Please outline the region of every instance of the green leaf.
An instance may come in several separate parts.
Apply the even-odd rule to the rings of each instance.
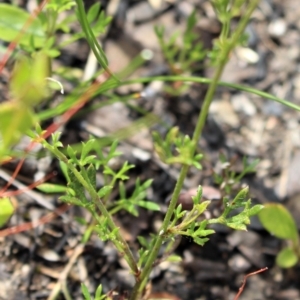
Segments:
[[[94,165],[91,164],[87,169],[87,172],[88,178],[93,188],[96,189],[96,170],[94,166]]]
[[[80,159],[83,160],[87,157],[90,152],[95,148],[95,143],[96,143],[95,139],[89,139],[86,143],[82,142],[81,156]]]
[[[207,208],[209,204],[210,206],[211,201],[209,200],[205,201],[204,201],[199,204],[194,205],[196,208],[199,215],[202,214]]]
[[[84,2],[81,0],[76,0],[77,6],[77,16],[87,40],[96,58],[99,63],[104,69],[106,71],[118,82],[120,82],[119,81],[113,73],[112,75],[110,71],[108,68],[108,61],[104,51],[98,41],[89,23],[88,22],[84,7]],[[102,17],[101,22],[103,19]]]
[[[155,202],[139,200],[140,201],[135,201],[134,203],[139,206],[149,210],[156,211],[160,211],[160,206],[156,203]]]
[[[173,255],[168,256],[166,260],[170,262],[180,262],[182,261],[182,257],[178,255],[173,254]]]
[[[193,240],[195,243],[201,246],[203,246],[209,239],[208,238],[204,238],[194,237]]]
[[[202,186],[199,185],[197,189],[197,193],[196,196],[192,196],[192,198],[194,205],[196,205],[200,203],[202,196],[203,191]]]
[[[296,265],[298,261],[298,258],[295,252],[290,248],[285,248],[281,250],[276,257],[276,264],[281,267],[284,268],[290,268]]]
[[[119,188],[120,198],[122,199],[126,199],[126,189],[124,184],[121,180],[119,183]]]
[[[112,189],[114,187],[110,186],[105,186],[101,188],[97,193],[100,198],[102,198],[106,196]]]
[[[63,11],[71,9],[72,7],[76,5],[75,1],[69,0],[52,0],[47,3],[46,8],[48,10],[53,10],[59,13]]]
[[[64,176],[67,180],[67,181],[71,181],[70,180],[68,173],[68,169],[67,166],[64,162],[60,161],[59,160],[59,164],[62,172],[63,172]]]
[[[73,163],[79,164],[78,158],[77,157],[77,153],[69,144],[67,147],[67,152],[70,158],[70,161]]]
[[[75,221],[77,222],[81,225],[88,225],[88,222],[82,217],[74,217]]]
[[[215,231],[211,229],[200,229],[200,228],[194,232],[193,236],[197,236],[202,237],[216,233],[215,232]]]
[[[235,206],[239,207],[237,206],[241,205],[241,203],[245,201],[245,199],[247,196],[249,191],[249,187],[248,186],[244,188],[238,192],[238,193],[232,202],[232,206],[234,207]]]
[[[69,170],[68,170],[69,171],[68,173],[70,180],[68,183],[68,185],[71,189],[75,191],[76,195],[82,202],[83,203],[88,203],[88,201],[86,198],[85,194],[85,190],[75,175]]]
[[[82,293],[84,296],[85,300],[92,300],[91,296],[88,290],[88,289],[84,283],[81,284],[81,289]]]
[[[4,226],[9,220],[10,218],[13,214],[15,209],[10,199],[11,198],[5,197],[4,198],[0,198],[0,228]]]
[[[81,239],[81,243],[86,244],[89,240],[92,234],[95,227],[96,226],[91,226],[93,225],[89,226],[88,226],[83,235]],[[87,223],[86,225],[88,225]]]
[[[153,181],[153,179],[149,179],[145,181],[141,186],[142,190],[145,190],[150,187]]]
[[[68,187],[62,185],[46,183],[39,184],[36,188],[41,191],[47,193],[59,193],[66,192],[68,189]]]
[[[102,294],[102,285],[100,284],[97,288],[95,294],[95,300],[98,300],[103,299],[107,296],[103,295]]]
[[[0,39],[9,42],[14,41],[20,34],[24,25],[28,20],[31,15],[24,10],[12,5],[1,3],[0,6]],[[32,21],[29,27],[25,30],[24,34],[20,38],[19,43],[26,46],[31,46],[31,39],[33,38],[34,43],[35,47],[41,47],[44,45],[46,37],[45,33],[43,29],[41,21],[37,18]]]
[[[250,216],[253,216],[259,213],[264,207],[263,205],[255,205],[249,209],[247,213],[249,217]]]
[[[59,148],[63,147],[63,145],[60,140],[61,132],[56,132],[52,134],[51,133],[52,140],[52,144],[54,148]]]
[[[141,236],[138,236],[137,238],[140,244],[146,249],[148,249],[150,244],[145,237]]]
[[[17,102],[10,101],[0,104],[0,139],[2,138],[0,149],[2,147],[5,149],[9,147],[14,143],[18,141],[22,134],[32,127],[35,119],[31,109]]]
[[[87,19],[89,23],[91,23],[95,20],[99,13],[101,4],[99,3],[101,2],[97,2],[93,4],[88,11],[87,15]]]
[[[66,195],[64,196],[59,197],[59,201],[60,200],[69,204],[71,204],[79,206],[83,206],[83,203],[77,198],[72,196]]]
[[[266,230],[277,237],[283,239],[290,239],[296,243],[298,240],[298,234],[297,227],[293,218],[287,209],[283,205],[274,203],[267,203],[262,210],[258,214],[260,221]]]
[[[226,227],[227,226],[231,228],[236,230],[240,230],[247,231],[247,229],[246,225],[239,223],[226,223]]]
[[[44,52],[37,52],[33,58],[29,58],[22,55],[16,63],[12,75],[10,82],[10,90],[15,100],[19,102],[23,105],[30,106],[32,107],[37,104],[42,100],[48,95],[46,78],[49,74],[49,59]]]

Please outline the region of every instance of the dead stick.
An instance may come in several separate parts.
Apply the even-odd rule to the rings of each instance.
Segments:
[[[243,282],[241,288],[240,286],[239,291],[235,297],[234,300],[238,300],[239,297],[243,291],[248,277],[252,276],[265,271],[269,268],[266,267],[264,268],[263,268],[259,270],[248,274],[244,276]]]
[[[77,259],[82,253],[84,249],[84,245],[82,244],[78,244],[80,245],[77,245],[67,265],[66,265],[59,278],[51,293],[47,299],[48,300],[55,300],[58,295],[60,292],[67,279],[68,275],[71,270],[72,266],[74,265],[77,260]]]

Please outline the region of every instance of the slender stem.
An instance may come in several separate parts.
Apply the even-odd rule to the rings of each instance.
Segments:
[[[85,12],[83,0],[76,0],[77,6],[78,15],[78,19],[81,25],[82,29],[85,34],[87,40],[97,60],[104,70],[118,82],[119,82],[119,79],[112,73],[108,67],[108,61],[102,48],[96,38],[87,19],[87,16]]]
[[[95,95],[102,94],[113,88],[115,88],[124,85],[129,85],[135,83],[147,83],[156,81],[171,82],[190,82],[206,84],[210,84],[213,80],[209,78],[199,77],[173,76],[165,76],[145,77],[139,78],[123,81],[120,83],[114,83],[104,88],[102,86],[96,91]],[[291,102],[254,88],[232,83],[225,82],[219,81],[217,86],[222,86],[245,92],[249,93],[254,94],[261,97],[272,100],[295,110],[300,111],[300,106],[297,105]],[[48,111],[41,112],[37,115],[40,121],[42,121],[55,116],[59,114],[63,113],[69,109],[74,105],[74,102],[69,101],[67,106],[65,102],[58,107],[51,109],[46,110]],[[99,105],[100,108],[111,103],[116,102],[115,100],[108,100]],[[71,95],[70,97],[75,97]]]
[[[146,83],[155,81],[172,82],[176,81],[183,82],[190,82],[206,84],[211,84],[213,79],[201,77],[196,77],[190,76],[192,77],[180,76],[157,76],[153,77],[144,77],[125,81],[121,82],[118,86],[123,85],[129,85],[135,83]],[[217,83],[218,86],[222,86],[249,93],[254,94],[261,97],[275,101],[295,110],[300,111],[300,106],[293,103],[282,98],[280,98],[266,92],[264,92],[254,88],[238,84],[221,81]]]
[[[228,59],[229,54],[236,44],[240,36],[243,32],[253,11],[257,5],[259,0],[254,0],[250,5],[245,15],[240,22],[229,42],[224,44],[224,49],[221,50],[219,64],[217,67],[211,83],[205,97],[203,105],[199,115],[192,139],[194,142],[192,145],[192,153],[194,153],[196,149],[198,141],[201,135],[205,123],[209,108],[216,90],[220,77]],[[174,192],[166,214],[160,231],[156,239],[154,246],[149,255],[144,268],[141,274],[140,279],[136,284],[131,295],[130,300],[135,300],[139,298],[144,288],[151,271],[153,263],[157,257],[161,246],[164,240],[164,236],[170,223],[170,221],[177,203],[178,198],[188,171],[189,167],[188,165],[183,165],[180,172],[179,178],[175,186]]]
[[[157,237],[154,245],[151,252],[150,252],[144,268],[141,274],[139,283],[137,282],[132,292],[130,299],[132,300],[139,299],[139,295],[140,295],[146,283],[150,273],[152,269],[152,266],[157,256],[161,246],[164,239],[164,235],[166,232],[175,208],[179,194],[180,194],[183,184],[189,168],[187,165],[184,165],[181,170],[178,181],[175,186],[174,192],[171,200],[160,231]]]

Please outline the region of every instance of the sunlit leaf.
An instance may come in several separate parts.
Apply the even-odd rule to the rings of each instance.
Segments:
[[[160,206],[156,203],[150,201],[146,201],[140,200],[141,201],[137,201],[134,203],[141,207],[145,208],[149,210],[156,211],[160,211]]]
[[[284,239],[290,239],[297,243],[298,238],[298,234],[297,227],[293,218],[287,209],[283,205],[275,203],[269,203],[265,205],[264,209],[261,210],[258,215],[259,219],[264,227],[272,234],[279,238]]]
[[[1,3],[0,6],[0,39],[9,42],[15,40],[22,30],[23,27],[30,17],[29,13],[22,9],[12,5]],[[30,46],[31,44],[31,40],[33,37],[34,47],[40,47],[44,45],[45,39],[45,34],[40,20],[37,18],[32,21],[32,22],[28,28],[27,27],[25,31],[18,42],[23,45]]]
[[[48,92],[47,89],[47,83],[46,78],[48,77],[49,71],[48,58],[45,53],[40,52],[35,54],[34,58],[30,58],[23,56],[18,60],[14,68],[10,82],[10,90],[15,100],[25,105],[34,106],[46,97]]]
[[[298,261],[298,258],[295,252],[290,248],[283,248],[278,254],[276,258],[276,264],[281,267],[284,268],[290,268],[294,266],[295,266]]]
[[[114,187],[110,186],[105,186],[101,188],[98,192],[99,193],[97,193],[100,198],[102,198],[106,196],[112,189]]]
[[[85,299],[86,300],[92,300],[91,296],[88,290],[88,289],[84,283],[82,283],[81,286],[81,290],[83,295]]]
[[[181,257],[178,255],[172,254],[174,255],[171,255],[167,257],[167,261],[172,262],[180,262],[182,261],[182,257]]]
[[[9,147],[14,143],[17,142],[21,135],[27,131],[33,125],[34,121],[34,117],[31,109],[17,102],[10,101],[0,104],[0,136],[2,145],[1,146],[5,149]]]
[[[3,227],[8,221],[13,214],[15,209],[14,205],[12,203],[10,198],[6,197],[4,198],[0,198],[0,227]]]
[[[68,189],[68,187],[62,185],[46,183],[39,184],[36,188],[41,191],[47,193],[62,193],[67,191]]]

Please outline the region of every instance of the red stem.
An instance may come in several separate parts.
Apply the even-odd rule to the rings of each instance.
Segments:
[[[259,270],[248,274],[244,276],[243,282],[241,288],[240,286],[239,291],[235,297],[234,300],[238,300],[239,297],[243,291],[248,277],[252,276],[265,271],[269,268],[266,267],[264,268],[263,268]]]

